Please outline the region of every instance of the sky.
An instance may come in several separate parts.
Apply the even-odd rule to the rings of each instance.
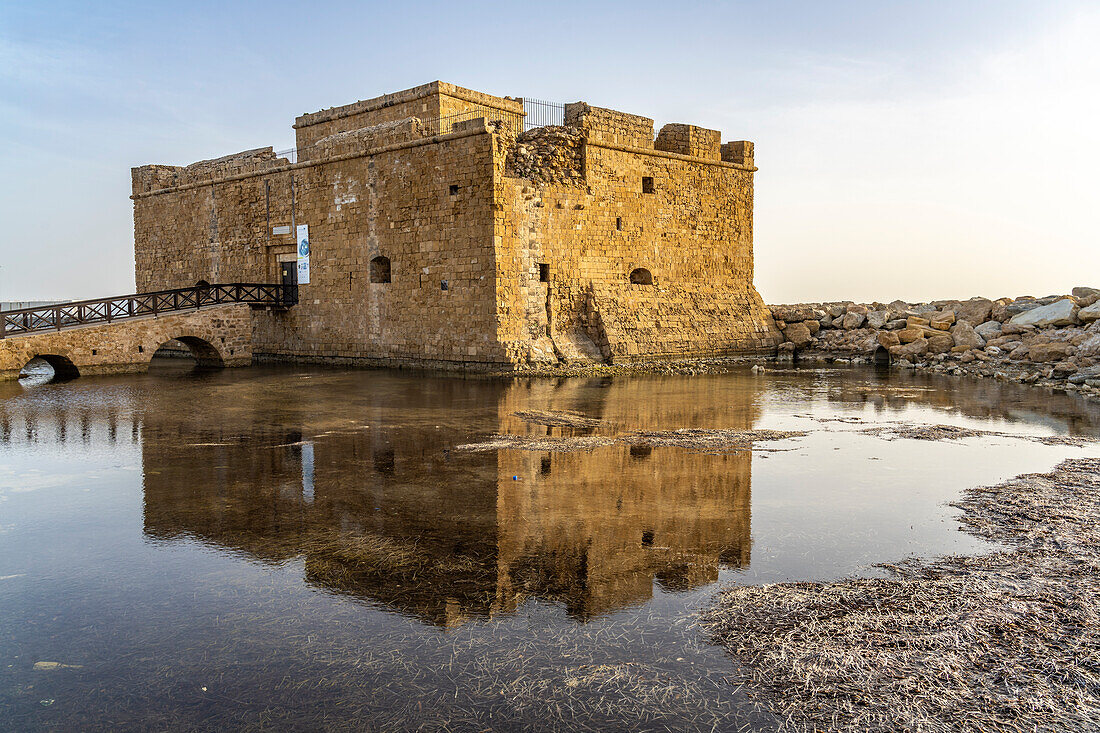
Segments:
[[[292,147],[294,116],[440,79],[489,93],[610,107],[668,122],[685,122],[723,131],[723,140],[749,139],[756,143],[755,284],[769,303],[849,299],[871,301],[1061,294],[1078,285],[1100,286],[1100,2],[1002,0],[679,2],[357,2],[65,2],[0,0],[0,300],[105,297],[134,291],[129,168],[150,163],[185,164],[259,146]]]

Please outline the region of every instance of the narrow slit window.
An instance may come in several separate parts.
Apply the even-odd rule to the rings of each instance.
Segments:
[[[449,194],[453,196],[453,195],[457,195],[459,191],[459,186],[457,185],[450,185],[449,188]]]
[[[449,289],[449,284],[448,280],[441,280],[440,283],[441,291],[448,291]]]
[[[548,263],[539,263],[539,278],[540,282],[549,282],[550,276],[550,268]]]
[[[616,221],[616,230],[618,231],[622,231],[622,218],[617,216]]]
[[[651,194],[655,193],[654,177],[642,177],[642,192],[646,194]]]

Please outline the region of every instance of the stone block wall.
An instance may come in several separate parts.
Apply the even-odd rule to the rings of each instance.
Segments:
[[[298,134],[311,136],[311,156],[292,164],[265,148],[187,167],[148,166],[134,170],[135,242],[138,288],[143,291],[189,286],[198,282],[279,281],[282,262],[295,259],[294,226],[310,226],[312,283],[300,287],[299,304],[285,312],[264,312],[254,317],[254,348],[259,358],[469,367],[510,367],[544,363],[703,356],[768,350],[781,338],[752,284],[752,165],[719,160],[718,133],[686,125],[665,126],[661,145],[704,155],[655,149],[652,119],[579,104],[566,105],[567,126],[541,128],[516,136],[514,127],[477,119],[460,121],[446,134],[436,135],[416,116],[350,129],[341,129],[429,98],[441,104],[478,104],[487,96],[436,84],[299,118]],[[371,282],[371,261],[378,256],[389,259],[391,282]],[[492,97],[505,112],[521,102]],[[751,144],[741,144],[741,159],[751,161]]]
[[[685,124],[671,123],[662,127],[654,143],[655,149],[690,156],[720,160],[721,132]]]

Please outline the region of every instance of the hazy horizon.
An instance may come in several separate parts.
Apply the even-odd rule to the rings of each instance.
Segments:
[[[489,93],[595,104],[655,118],[657,124],[685,122],[721,130],[724,140],[749,139],[756,143],[755,283],[767,302],[962,298],[1060,294],[1077,285],[1100,286],[1100,252],[1094,231],[1098,163],[1100,5],[1085,2],[817,3],[805,1],[762,3],[514,6],[482,4],[326,4],[307,9],[285,3],[196,3],[159,7],[131,3],[0,5],[0,142],[6,175],[0,177],[0,300],[97,297],[131,292],[134,286],[130,167],[152,163],[184,164],[261,146],[292,147],[294,116],[440,79]]]

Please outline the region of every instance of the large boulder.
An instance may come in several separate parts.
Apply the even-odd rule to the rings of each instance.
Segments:
[[[815,310],[813,306],[804,304],[798,304],[796,305],[780,305],[771,307],[772,314],[775,319],[791,323],[801,322],[815,318]]]
[[[977,326],[990,320],[992,312],[993,302],[986,298],[976,297],[969,300],[953,303],[951,309],[954,311],[957,321],[967,321],[973,326]]]
[[[1077,314],[1080,321],[1087,323],[1100,320],[1100,300],[1098,300],[1090,305],[1079,310]]]
[[[1021,326],[1034,326],[1040,328],[1067,326],[1076,324],[1079,308],[1073,300],[1066,298],[1054,302],[1048,305],[1039,306],[1015,315],[1010,319],[1009,323]]]
[[[950,352],[954,345],[953,337],[946,333],[940,333],[927,339],[928,345],[928,353],[934,354],[938,354]]]
[[[880,329],[884,327],[888,319],[888,312],[885,310],[875,310],[867,313],[866,318],[866,323],[870,328]]]
[[[1100,301],[1100,289],[1080,286],[1072,289],[1071,293],[1078,300],[1078,304],[1083,307],[1091,305]]]
[[[985,340],[968,321],[961,321],[954,326],[950,331],[956,347],[964,347],[968,349],[981,348],[985,346]]]
[[[984,339],[989,340],[999,337],[1002,331],[1002,326],[999,321],[991,320],[974,327],[975,332]]]
[[[896,332],[901,343],[903,344],[907,344],[924,338],[924,330],[919,327],[908,327]]]
[[[865,314],[857,312],[849,312],[842,317],[841,324],[844,330],[853,330],[861,327],[866,319]]]
[[[897,332],[889,331],[880,331],[877,335],[877,340],[880,346],[889,349],[894,346],[899,346],[901,342],[898,336]]]
[[[933,328],[940,331],[948,331],[955,322],[956,317],[954,312],[949,310],[932,314],[929,319],[929,325]]]
[[[809,328],[803,322],[797,322],[789,325],[783,330],[783,334],[788,341],[794,344],[796,348],[802,348],[809,344],[812,339],[812,335]]]
[[[889,351],[891,355],[897,358],[903,358],[908,359],[925,354],[928,350],[928,339],[921,338],[907,344],[891,347]]]
[[[1048,362],[1057,362],[1062,360],[1069,356],[1075,350],[1072,345],[1064,342],[1048,342],[1044,343],[1032,344],[1028,349],[1028,358],[1033,362],[1041,363]]]
[[[1100,357],[1100,333],[1092,336],[1077,346],[1077,355],[1081,357]]]

